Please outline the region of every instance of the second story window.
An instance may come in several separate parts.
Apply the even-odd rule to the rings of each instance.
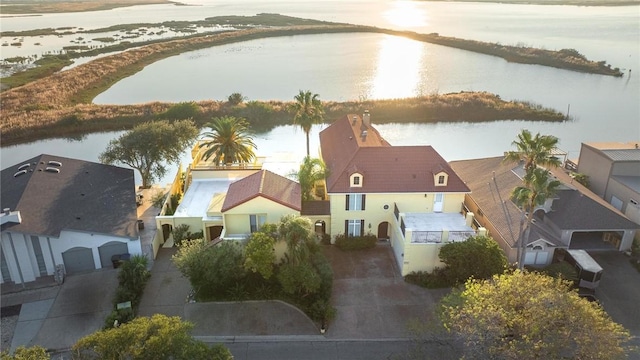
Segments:
[[[355,176],[353,179],[353,184],[356,185],[360,185],[360,178],[359,176]]]
[[[366,195],[364,194],[346,194],[345,210],[350,211],[354,211],[365,210],[365,205]]]
[[[445,184],[445,177],[444,175],[440,175],[438,178],[438,184]]]

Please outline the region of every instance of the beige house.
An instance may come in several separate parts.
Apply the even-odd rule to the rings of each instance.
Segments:
[[[534,220],[529,238],[524,240],[526,245],[524,265],[544,266],[552,262],[555,249],[610,250],[624,251],[630,248],[635,233],[639,226],[627,218],[611,205],[577,182],[561,169],[552,169],[551,174],[562,183],[553,199],[548,199],[545,204],[534,211]],[[515,187],[523,185],[524,171],[521,164],[503,163],[503,157],[488,158],[454,161],[449,163],[472,190],[465,198],[465,210],[475,214],[475,227],[486,228],[490,236],[498,242],[511,263],[517,263],[517,248],[525,215],[509,197]]]
[[[473,214],[466,217],[461,214],[463,201],[469,189],[441,156],[430,146],[391,146],[372,125],[369,113],[365,112],[363,116],[349,115],[336,121],[320,133],[320,155],[330,172],[325,185],[331,224],[327,231],[333,237],[340,234],[355,236],[374,233],[379,239],[390,241],[399,267],[403,276],[413,271],[430,271],[441,264],[438,256],[440,247],[450,241],[463,241],[476,232],[471,226]]]
[[[640,225],[640,143],[635,142],[627,143],[583,143],[581,149],[577,165],[577,172],[587,175],[590,183],[589,188],[633,221]]]

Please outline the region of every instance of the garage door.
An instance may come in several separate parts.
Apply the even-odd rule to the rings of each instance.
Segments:
[[[110,242],[103,245],[99,247],[99,254],[102,268],[111,267],[113,266],[111,259],[112,256],[121,254],[128,253],[128,248],[126,243],[114,241],[115,242]]]
[[[525,256],[524,265],[542,265],[546,264],[550,253],[543,251],[530,252],[532,251],[525,253]]]
[[[88,271],[95,270],[95,266],[92,249],[90,248],[79,247],[75,247],[66,251],[62,253],[63,260],[67,274],[71,274],[75,273]]]

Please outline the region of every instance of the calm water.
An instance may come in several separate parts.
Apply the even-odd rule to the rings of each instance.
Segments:
[[[376,34],[349,34],[302,36],[258,40],[197,51],[166,59],[115,85],[96,99],[97,103],[135,103],[155,100],[176,101],[226,98],[231,92],[240,92],[252,99],[291,99],[299,89],[310,89],[326,100],[390,98],[466,90],[494,92],[505,99],[527,100],[563,111],[569,106],[575,121],[561,124],[545,124],[519,121],[467,124],[378,125],[378,130],[393,144],[431,144],[448,160],[501,155],[522,128],[559,136],[562,148],[576,158],[582,141],[640,141],[640,98],[638,74],[640,70],[640,7],[585,7],[391,1],[271,1],[193,1],[194,7],[177,7],[166,5],[127,8],[83,14],[52,14],[39,17],[2,19],[2,30],[68,26],[95,28],[119,23],[154,22],[173,19],[195,20],[218,15],[251,15],[262,12],[275,12],[294,16],[412,30],[478,40],[543,47],[548,49],[575,48],[593,60],[604,60],[622,69],[633,69],[630,75],[621,79],[528,65],[511,64],[499,59],[464,51]],[[54,140],[1,149],[2,168],[43,152],[94,160],[117,133],[91,134],[81,142]],[[290,161],[300,158],[304,150],[304,134],[289,125],[258,136],[258,153]],[[312,148],[317,149],[317,133],[321,127],[315,127]]]

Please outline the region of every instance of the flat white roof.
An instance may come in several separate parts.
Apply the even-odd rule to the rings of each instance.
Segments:
[[[460,231],[475,232],[474,229],[467,225],[464,217],[458,213],[406,213],[404,217],[405,228],[415,231]]]
[[[567,250],[568,252],[573,258],[580,266],[584,270],[596,273],[603,270],[601,266],[584,250],[578,249],[580,250]]]
[[[222,194],[227,192],[230,184],[238,180],[239,179],[209,179],[205,180],[201,179],[195,179],[191,184],[184,195],[173,217],[205,217],[210,203],[213,197],[217,194]]]

